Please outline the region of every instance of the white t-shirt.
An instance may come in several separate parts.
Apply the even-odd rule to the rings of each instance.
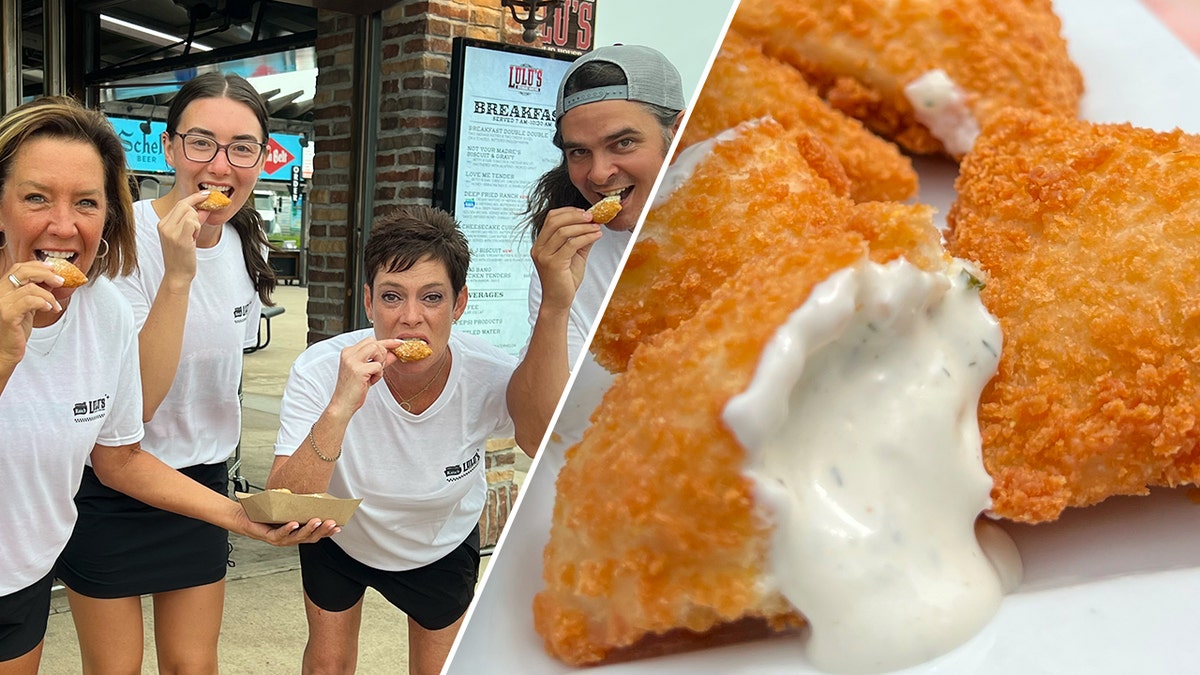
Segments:
[[[585,274],[571,307],[567,338],[569,363],[575,364],[591,331],[626,250],[632,238],[632,231],[616,231],[604,229],[602,237],[593,246],[588,255]],[[531,328],[535,324],[542,297],[542,289],[536,266],[531,275],[529,294],[529,319]],[[528,341],[520,353],[523,360],[528,347]]]
[[[433,405],[418,416],[403,410],[382,381],[368,391],[364,405],[352,418],[344,438],[341,457],[336,462],[328,491],[338,497],[363,499],[357,511],[334,540],[346,553],[369,567],[400,572],[433,563],[461,544],[478,522],[486,501],[485,455],[487,438],[513,435],[504,393],[516,361],[481,338],[453,331],[449,343],[453,359],[445,388]],[[336,336],[311,346],[293,364],[281,403],[280,428],[274,453],[285,457],[300,449],[308,452],[308,431],[330,401],[336,382],[341,350],[374,334],[369,328]]]
[[[29,586],[47,574],[70,537],[77,517],[73,498],[80,485],[83,468],[95,444],[115,447],[135,443],[142,438],[142,405],[136,332],[130,309],[108,279],[102,277],[74,292],[62,317],[53,326],[33,330],[24,356],[0,396],[0,509],[6,516],[0,519],[0,597]]]
[[[174,468],[224,462],[234,451],[241,434],[241,411],[238,390],[242,375],[243,347],[255,345],[262,305],[246,270],[238,232],[227,223],[216,246],[196,250],[197,270],[191,286],[179,365],[171,388],[146,427],[143,448]],[[162,249],[157,227],[159,220],[149,199],[135,203],[139,267],[135,274],[115,282],[133,308],[136,325],[141,331],[165,273]]]

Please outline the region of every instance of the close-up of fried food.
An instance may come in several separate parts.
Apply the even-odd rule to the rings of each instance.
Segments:
[[[53,257],[48,257],[47,260],[51,265],[52,271],[64,280],[63,286],[67,288],[72,288],[84,285],[88,280],[85,274],[69,261],[63,258]]]
[[[611,221],[622,209],[619,195],[610,195],[600,200],[591,206],[588,210],[592,215],[593,222],[605,224]]]
[[[432,349],[424,341],[417,339],[411,339],[409,340],[403,340],[400,345],[392,349],[398,360],[403,363],[422,360],[432,355]]]
[[[900,201],[916,196],[917,176],[909,159],[901,154],[895,145],[867,131],[860,122],[832,108],[809,87],[797,69],[764,55],[759,49],[731,29],[717,53],[676,152],[745,121],[771,116],[786,128],[804,129],[814,134],[827,144],[843,168],[850,185],[850,196],[857,201]]]
[[[977,261],[990,278],[981,298],[1002,324],[1004,344],[998,373],[982,394],[979,413],[985,464],[995,482],[993,511],[1003,517],[1030,522],[1053,520],[1067,507],[1092,505],[1112,495],[1146,493],[1148,486],[1200,483],[1200,299],[1200,137],[1176,131],[1165,133],[1131,127],[1069,121],[1016,110],[1004,113],[984,130],[973,153],[964,160],[957,183],[958,199],[949,213],[951,253]]]
[[[214,211],[224,208],[230,204],[231,200],[224,194],[217,190],[212,190],[207,198],[195,207],[199,210],[206,211]]]
[[[744,123],[706,146],[696,145],[687,152],[703,153],[685,183],[651,208],[590,345],[597,362],[612,372],[622,371],[636,346],[684,320],[747,261],[756,260],[772,249],[797,245],[812,226],[846,217],[853,202],[831,186],[826,176],[841,174],[840,187],[846,186],[837,161],[829,159],[827,146],[807,132],[785,130],[779,123],[769,119]],[[669,172],[661,192],[676,170],[687,171],[694,159],[685,154]],[[899,205],[887,204],[878,209],[898,213]]]
[[[796,67],[833,107],[864,122],[867,127],[917,154],[943,153],[959,158],[968,150],[975,131],[1006,107],[1022,107],[1075,118],[1083,88],[1082,75],[1071,60],[1050,0],[904,0],[882,3],[872,0],[741,0],[731,27],[762,46],[764,52]],[[913,94],[919,105],[914,106],[904,89],[915,82],[931,85]],[[942,70],[949,80],[936,76]]]
[[[722,420],[724,405],[750,383],[764,346],[792,311],[805,302],[814,286],[834,272],[868,258],[882,262],[902,255],[925,266],[942,265],[940,245],[928,209],[884,204],[856,205],[846,199],[828,196],[830,218],[818,219],[813,212],[795,212],[811,224],[787,246],[769,247],[689,312],[690,318],[641,346],[605,395],[580,443],[568,450],[565,467],[559,473],[550,539],[543,558],[545,588],[534,600],[535,627],[550,653],[570,664],[587,664],[661,652],[658,642],[666,635],[677,645],[679,630],[695,635],[754,618],[777,630],[798,624],[801,619],[764,575],[772,524],[755,497],[751,479],[744,472],[746,451]],[[735,239],[743,223],[713,219],[706,224]],[[715,201],[734,198],[727,187],[712,195]]]

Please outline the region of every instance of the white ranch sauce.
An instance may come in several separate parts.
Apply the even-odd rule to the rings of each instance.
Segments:
[[[959,260],[943,273],[928,273],[901,259],[883,266],[868,261],[835,274],[819,285],[777,332],[765,350],[749,388],[728,403],[723,417],[748,452],[747,473],[755,480],[757,502],[764,504],[776,524],[770,559],[772,581],[812,625],[807,654],[819,668],[842,673],[877,673],[927,661],[966,641],[988,622],[1000,603],[1004,584],[975,534],[977,516],[990,505],[991,479],[983,468],[976,412],[980,391],[996,370],[1002,337],[997,321],[986,311]]]
[[[940,141],[948,152],[957,156],[965,155],[970,151],[980,132],[980,128],[967,104],[965,94],[943,69],[934,69],[911,81],[903,90],[913,108],[916,119],[929,130],[932,135]]]

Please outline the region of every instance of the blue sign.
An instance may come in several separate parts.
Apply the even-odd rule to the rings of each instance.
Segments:
[[[167,128],[165,122],[113,117],[108,117],[125,149],[129,171],[140,173],[174,173],[172,169],[164,159],[162,137]],[[259,180],[290,181],[292,177],[292,167],[302,168],[302,148],[300,134],[271,134],[266,159]]]

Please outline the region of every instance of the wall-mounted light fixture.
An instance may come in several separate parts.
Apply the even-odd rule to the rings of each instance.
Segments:
[[[509,8],[514,21],[524,28],[522,38],[526,43],[533,43],[536,39],[539,27],[547,22],[552,8],[563,5],[564,0],[501,0],[501,6]],[[523,10],[526,14],[525,18],[520,18],[517,13],[518,8]],[[539,17],[539,12],[542,8],[544,10]]]

